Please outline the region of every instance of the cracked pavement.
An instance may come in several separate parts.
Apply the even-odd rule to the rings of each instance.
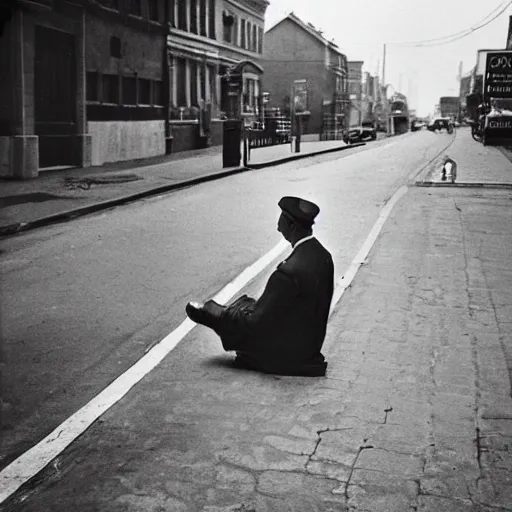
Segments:
[[[512,264],[512,190],[411,188],[395,206],[367,260],[343,296],[330,321],[324,352],[329,362],[327,378],[315,379],[262,375],[231,368],[232,355],[219,355],[216,335],[203,328],[194,329],[160,365],[82,435],[27,487],[0,506],[0,511],[33,512],[103,511],[122,512],[316,512],[473,512],[512,511]],[[201,357],[193,359],[194,347],[201,347]]]
[[[223,372],[212,372],[205,361],[197,361],[188,375],[178,364],[188,343],[214,340],[206,330],[196,329],[176,350],[176,357],[167,359],[139,387],[139,393],[110,410],[38,478],[39,482],[7,504],[3,510],[32,511],[50,510],[171,511],[374,511],[512,511],[512,404],[510,386],[512,343],[512,273],[509,256],[512,252],[511,193],[506,191],[430,190],[412,188],[396,207],[369,257],[333,315],[324,349],[330,364],[325,379],[289,378],[243,372],[226,367]],[[227,359],[220,357],[217,365],[224,366]]]

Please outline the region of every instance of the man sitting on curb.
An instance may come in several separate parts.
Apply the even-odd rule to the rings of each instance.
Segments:
[[[333,292],[334,267],[331,255],[312,234],[312,227],[320,209],[314,203],[295,197],[283,197],[278,204],[281,209],[277,229],[292,246],[293,250],[289,257],[280,264],[270,277],[262,296],[257,300],[244,295],[226,307],[210,300],[203,305],[192,301],[186,305],[186,312],[191,320],[211,328],[219,335],[225,351],[236,351],[235,366],[270,373],[283,375],[324,376],[327,365],[321,350],[324,341]]]

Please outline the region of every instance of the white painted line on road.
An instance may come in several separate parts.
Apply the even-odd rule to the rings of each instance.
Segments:
[[[408,190],[406,186],[401,186],[395,193],[383,208],[377,220],[361,248],[354,258],[348,269],[342,277],[336,283],[330,310],[331,314],[345,291],[351,284],[360,267],[365,261],[379,234],[383,226],[390,214],[394,206],[397,202]]]
[[[65,421],[41,441],[15,460],[0,472],[0,503],[2,503],[26,482],[47,466],[57,456],[92,425],[97,419],[126,395],[128,391],[159,364],[197,324],[187,318],[181,325],[168,335],[131,367],[94,398]],[[221,290],[213,299],[220,303],[224,304],[260,273],[274,260],[291,246],[283,239],[275,247],[246,269],[238,276]]]
[[[125,396],[131,388],[141,380],[161,362],[196,325],[192,320],[186,319],[173,331],[157,344],[137,362],[94,398],[65,421],[41,441],[14,461],[0,472],[0,504],[45,467],[83,433],[103,414]],[[395,193],[382,210],[367,238],[346,272],[336,284],[331,307],[331,313],[354,278],[358,270],[365,260],[395,204],[407,191],[407,187],[403,186]],[[273,261],[291,247],[283,239],[271,250],[245,270],[217,294],[213,299],[223,305],[259,274]]]

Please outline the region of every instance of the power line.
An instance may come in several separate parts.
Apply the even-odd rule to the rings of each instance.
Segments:
[[[503,14],[510,5],[512,5],[512,0],[511,0],[503,6],[503,2],[476,24],[469,28],[459,32],[445,36],[437,38],[425,40],[397,43],[387,43],[391,46],[398,46],[425,47],[436,46],[451,43],[468,36],[469,35],[486,26]],[[499,10],[499,12],[495,12]]]

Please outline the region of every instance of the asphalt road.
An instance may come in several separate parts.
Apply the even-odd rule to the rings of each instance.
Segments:
[[[0,469],[41,439],[140,358],[146,350],[178,326],[185,317],[184,308],[186,301],[211,297],[280,240],[276,227],[278,214],[277,202],[282,195],[300,195],[314,201],[322,207],[314,233],[333,254],[338,278],[343,274],[365,239],[386,202],[400,186],[414,178],[418,171],[448,145],[452,137],[424,131],[369,144],[365,147],[238,175],[110,210],[103,213],[5,240],[0,262],[2,274],[2,325],[6,365],[4,377],[4,400],[9,404],[1,439]],[[208,360],[223,355],[220,345],[205,331],[202,336],[194,336],[191,344],[170,354],[185,375],[193,358]],[[259,294],[272,266],[243,291]]]

